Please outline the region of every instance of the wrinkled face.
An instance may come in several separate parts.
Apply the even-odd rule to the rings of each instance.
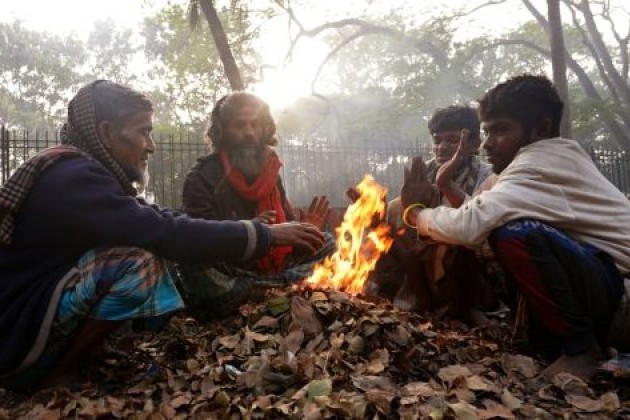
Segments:
[[[155,151],[155,144],[151,136],[152,128],[152,112],[148,111],[146,112],[139,112],[128,118],[120,129],[112,129],[104,143],[113,157],[121,166],[131,181],[145,184],[148,180],[148,171],[147,173],[149,155]]]
[[[520,121],[508,118],[491,118],[482,122],[481,126],[483,141],[483,147],[486,152],[488,161],[492,166],[493,172],[497,174],[501,173],[512,161],[521,147],[529,142],[523,126]]]
[[[261,111],[260,106],[253,104],[246,104],[241,107],[233,111],[231,117],[226,119],[223,129],[223,134],[226,146],[228,149],[246,146],[256,146],[260,144],[263,136],[263,128],[259,115]]]
[[[224,129],[224,139],[227,151],[234,167],[245,177],[247,181],[253,181],[258,175],[266,159],[265,151],[266,147],[262,142],[263,132],[264,128],[262,125],[259,115],[261,110],[259,106],[255,104],[246,104],[234,112],[225,124]]]

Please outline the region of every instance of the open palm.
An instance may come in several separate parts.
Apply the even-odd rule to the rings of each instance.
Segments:
[[[438,169],[436,175],[436,185],[438,189],[443,190],[449,187],[457,170],[466,159],[471,156],[474,151],[475,145],[475,140],[471,138],[469,130],[465,129],[461,129],[460,140],[457,151],[454,154],[450,160],[442,164]]]
[[[413,158],[411,168],[404,168],[404,178],[400,193],[401,203],[405,208],[412,204],[421,204],[427,207],[431,207],[435,204],[437,193],[435,188],[428,179],[427,169],[422,156],[417,156]]]

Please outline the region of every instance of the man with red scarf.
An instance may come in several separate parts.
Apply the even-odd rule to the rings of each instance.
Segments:
[[[201,158],[188,174],[183,189],[183,211],[194,217],[215,220],[256,220],[271,224],[294,221],[298,219],[286,195],[279,172],[282,164],[273,147],[277,144],[276,127],[267,104],[255,95],[238,91],[221,98],[216,104],[210,116],[210,124],[206,136],[212,152]],[[329,235],[327,245],[315,255],[306,255],[289,247],[274,247],[267,255],[252,263],[240,264],[209,263],[205,264],[180,266],[180,273],[183,278],[184,295],[189,297],[188,307],[201,308],[207,316],[211,307],[212,315],[221,315],[237,308],[237,303],[245,299],[253,284],[260,286],[283,286],[301,280],[309,275],[314,264],[331,252],[334,246],[333,238]],[[298,218],[323,229],[329,207],[329,200],[325,197],[314,197],[309,210]]]

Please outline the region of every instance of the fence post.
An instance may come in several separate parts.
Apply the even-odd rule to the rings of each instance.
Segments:
[[[0,128],[0,184],[2,184],[8,179],[9,175],[9,133],[3,124]]]

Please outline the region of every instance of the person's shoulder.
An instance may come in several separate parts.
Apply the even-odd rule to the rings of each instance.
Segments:
[[[577,165],[581,165],[591,160],[587,153],[578,141],[560,137],[556,137],[537,141],[520,149],[510,166],[521,169],[525,168],[529,168],[541,170],[551,170],[553,171],[568,167],[573,168]]]
[[[120,185],[113,174],[100,163],[94,159],[82,156],[74,156],[59,161],[55,163],[38,178],[35,185],[36,191],[50,191],[56,194],[72,194],[97,188],[100,190],[106,189],[117,190],[121,189]]]
[[[198,158],[196,162],[192,167],[189,172],[192,173],[198,172],[198,173],[211,171],[222,171],[222,166],[221,161],[218,154],[214,153],[210,153],[212,154],[205,155]]]
[[[223,177],[223,168],[218,154],[213,153],[198,158],[195,164],[190,169],[187,174],[187,179],[208,178]]]
[[[472,195],[476,195],[480,194],[485,191],[492,189],[497,182],[499,178],[498,174],[490,173],[486,178],[482,180],[477,188]]]
[[[64,158],[53,164],[43,175],[44,178],[49,179],[57,179],[62,180],[68,178],[73,179],[90,174],[106,174],[112,176],[109,172],[101,163],[94,159],[84,156],[71,156],[73,157]]]

